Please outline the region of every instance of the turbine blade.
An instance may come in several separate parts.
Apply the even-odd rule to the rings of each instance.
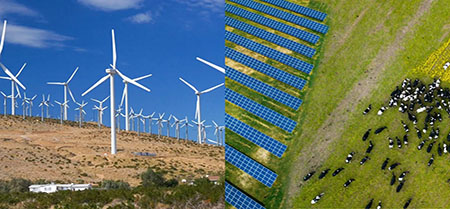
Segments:
[[[192,85],[180,77],[179,79],[188,86],[196,92],[198,92],[198,90]]]
[[[125,97],[126,92],[125,91],[125,87],[124,87],[121,101],[119,106],[122,107]]]
[[[47,82],[47,84],[52,85],[65,85],[65,83],[61,82]]]
[[[198,117],[198,116],[200,109],[199,111],[200,107],[199,102],[199,98],[197,98],[196,106],[195,119],[199,118]]]
[[[0,92],[4,97],[7,97],[5,93],[1,91]]]
[[[20,85],[21,88],[25,90],[26,89],[24,85],[22,85],[22,83],[9,71],[10,70],[5,67],[7,66],[5,66],[1,63],[0,62],[0,66],[7,75],[15,82],[19,85]]]
[[[78,70],[79,68],[78,66],[74,71],[70,77],[66,82],[66,84],[70,84],[69,83],[72,79]]]
[[[3,28],[0,42],[0,56],[1,54],[3,49],[6,32],[6,28],[7,22],[8,21],[4,20]]]
[[[26,63],[25,62],[19,71],[16,75],[15,77],[17,78],[21,73],[26,66],[28,64]]]
[[[218,127],[217,123],[213,120],[214,121],[212,121],[215,126]]]
[[[149,75],[146,75],[133,79],[134,81],[138,81],[152,76],[152,74],[147,74]]]
[[[221,67],[207,61],[199,57],[196,57],[197,60],[217,70],[225,74],[225,69]]]
[[[109,100],[110,96],[107,96],[103,101],[102,99],[102,103],[104,103],[108,98]]]
[[[99,103],[100,103],[102,102],[96,99],[91,98],[92,101]]]
[[[92,86],[81,95],[84,96],[95,88],[102,83],[108,79],[110,75],[109,74],[103,77],[99,80]]]
[[[17,95],[19,98],[22,98],[20,92],[20,90],[17,84],[15,83],[14,82],[15,89],[16,87]]]
[[[130,83],[145,90],[145,91],[150,92],[150,89],[149,89],[133,80],[122,74],[120,71],[116,70],[116,71],[120,77],[129,83]]]
[[[115,36],[114,29],[112,29],[112,45],[113,57],[113,61],[112,66],[113,64],[113,69],[116,69],[116,62],[117,58],[116,49]]]
[[[224,85],[224,83],[222,83],[218,85],[208,89],[201,92],[200,91],[201,94],[209,92]]]
[[[76,102],[76,101],[68,85],[67,86],[67,87],[69,94],[74,102]]]

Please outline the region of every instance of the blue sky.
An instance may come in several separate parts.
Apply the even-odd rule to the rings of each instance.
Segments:
[[[89,98],[103,98],[109,95],[109,82],[103,84],[83,98],[80,95],[105,74],[105,70],[112,61],[111,48],[111,29],[115,28],[118,58],[117,65],[118,69],[130,78],[138,77],[152,72],[153,76],[139,82],[152,90],[148,93],[134,86],[129,86],[129,98],[131,106],[136,110],[143,108],[146,115],[153,112],[171,114],[180,117],[188,116],[191,120],[194,116],[196,98],[192,90],[177,79],[181,76],[202,91],[225,81],[223,74],[197,61],[195,57],[199,56],[220,66],[224,65],[223,49],[224,45],[224,14],[223,10],[224,2],[219,0],[86,0],[50,1],[0,0],[0,20],[8,19],[8,23],[5,46],[0,60],[15,74],[24,62],[29,63],[18,79],[27,87],[27,95],[39,94],[38,101],[42,93],[51,94],[53,100],[62,101],[63,87],[46,85],[46,81],[65,81],[77,66],[81,67],[70,85],[77,101],[85,100],[89,102],[87,120],[92,120],[93,114],[92,108],[94,104]],[[224,87],[201,96],[202,117],[209,125],[213,119],[223,125],[224,119]],[[116,105],[120,102],[123,86],[122,82],[116,82]],[[10,95],[10,81],[0,80],[0,89]],[[69,119],[74,119],[76,105],[70,102]],[[59,115],[59,107],[55,106],[51,111],[53,116]],[[35,116],[40,113],[36,100],[33,112]],[[109,125],[109,110],[104,119]],[[121,80],[116,75],[116,81]],[[10,109],[8,100],[8,112]]]

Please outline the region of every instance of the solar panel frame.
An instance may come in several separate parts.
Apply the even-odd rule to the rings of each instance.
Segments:
[[[286,131],[291,133],[296,126],[297,122],[275,111],[256,102],[230,89],[225,88],[225,99],[232,103],[253,114]]]
[[[251,9],[259,11],[277,18],[283,19],[284,20],[298,25],[312,30],[323,34],[326,34],[328,30],[328,26],[311,20],[306,18],[289,13],[254,1],[250,0],[228,0],[230,1],[241,5]]]
[[[280,142],[268,136],[246,124],[233,117],[228,114],[225,114],[225,126],[230,130],[246,139],[255,144],[268,151],[278,157],[281,158],[287,148],[287,146]]]
[[[266,209],[263,206],[251,198],[234,186],[227,182],[225,182],[225,201],[227,202],[238,209]]]
[[[293,36],[310,43],[316,44],[320,38],[320,36],[285,24],[271,19],[255,13],[249,11],[229,4],[225,4],[225,11],[230,13],[241,17],[256,23],[273,29],[284,33]]]
[[[260,72],[275,79],[284,83],[300,90],[302,90],[306,84],[306,80],[274,67],[249,56],[248,56],[228,47],[225,47],[225,56],[248,67]]]
[[[310,74],[314,66],[311,64],[299,59],[290,56],[278,51],[266,46],[250,40],[246,38],[228,31],[225,31],[225,39],[236,44],[246,48],[250,50],[287,65],[292,67],[305,73]]]
[[[230,79],[239,83],[274,100],[283,104],[295,110],[299,108],[302,103],[301,99],[291,95],[274,87],[267,84],[252,77],[225,65],[226,72],[226,76]]]
[[[261,1],[280,7],[297,13],[306,16],[313,18],[317,20],[322,21],[326,18],[327,14],[313,9],[296,4],[288,1],[282,0],[261,0]]]
[[[311,58],[315,55],[316,50],[310,47],[293,41],[285,38],[281,36],[271,33],[257,27],[248,24],[233,18],[225,16],[225,21],[226,25],[230,26],[237,29],[252,35],[273,43],[293,51],[301,54],[307,57]]]
[[[225,160],[248,174],[268,187],[272,187],[273,184],[277,178],[277,174],[259,163],[237,150],[227,144],[225,146]]]

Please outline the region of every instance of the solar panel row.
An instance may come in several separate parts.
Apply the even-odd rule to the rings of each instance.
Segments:
[[[312,48],[277,35],[266,31],[257,27],[248,24],[238,20],[229,17],[225,17],[225,23],[229,26],[236,28],[242,31],[255,36],[283,47],[311,58],[314,56],[316,50]]]
[[[249,0],[228,0],[244,6],[264,13],[284,20],[293,23],[320,33],[325,34],[328,30],[328,26],[326,25],[315,22],[306,18],[295,15],[289,13],[257,2]]]
[[[225,11],[241,17],[252,21],[259,24],[279,31],[292,36],[296,37],[300,39],[311,43],[316,44],[320,37],[314,34],[308,32],[282,23],[263,16],[229,4],[225,4]]]
[[[253,114],[275,125],[288,132],[292,132],[297,124],[295,121],[288,118],[275,111],[260,104],[238,93],[227,88],[225,88],[225,99],[232,103]]]
[[[227,66],[226,67],[226,76],[231,79],[248,87],[249,88],[254,90],[264,95],[290,107],[295,110],[297,110],[301,104],[302,100],[267,84],[254,78]]]
[[[228,47],[225,47],[225,56],[233,60],[249,67],[282,82],[294,87],[300,90],[302,90],[305,84],[306,84],[306,80],[303,79],[281,70],[251,57],[241,53]]]
[[[276,140],[266,135],[244,123],[229,115],[225,113],[225,124],[227,128],[241,136],[261,147],[270,152],[280,158],[286,150],[287,146]]]
[[[236,44],[258,53],[272,59],[299,70],[308,74],[312,71],[313,65],[285,54],[281,52],[275,50],[271,48],[250,40],[241,36],[235,34],[227,31],[225,31],[225,39]]]
[[[225,147],[225,160],[240,169],[248,174],[265,185],[271,187],[276,179],[277,178],[277,174],[242,153],[230,146],[226,144]]]
[[[227,182],[225,182],[225,201],[227,202],[238,209],[264,209],[264,207],[260,204],[248,196],[232,185]]]
[[[306,7],[284,0],[260,0],[269,3],[288,10],[293,11],[300,14],[322,21],[326,18],[327,14],[314,10],[310,8]]]

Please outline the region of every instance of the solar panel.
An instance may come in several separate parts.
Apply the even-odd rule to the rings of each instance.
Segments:
[[[292,132],[297,124],[295,121],[288,118],[275,111],[260,104],[238,93],[227,88],[225,88],[225,99],[232,103],[253,114],[275,125],[288,132]]]
[[[226,144],[225,147],[225,160],[245,172],[265,185],[271,187],[276,179],[278,175],[272,171],[259,163],[240,152],[232,147]]]
[[[306,84],[306,80],[276,68],[270,65],[265,63],[246,55],[239,52],[228,47],[225,47],[225,56],[233,60],[249,67],[253,69],[269,76],[275,79],[287,84],[300,90],[302,90],[305,84]]]
[[[241,136],[261,147],[270,152],[280,158],[286,150],[287,146],[276,140],[266,135],[244,123],[233,117],[225,113],[225,123],[227,128]]]
[[[269,3],[288,10],[293,11],[300,14],[322,21],[326,18],[327,14],[314,10],[310,8],[306,7],[293,3],[283,0],[260,0]]]
[[[264,207],[260,204],[248,196],[232,185],[227,182],[225,182],[225,201],[227,202],[238,209],[264,209]]]
[[[301,104],[302,100],[289,94],[282,91],[276,88],[266,84],[263,82],[258,80],[227,66],[226,67],[226,76],[231,79],[239,83],[264,95],[290,107],[295,110],[297,110]]]
[[[273,49],[238,35],[227,31],[225,31],[225,39],[236,44],[258,53],[272,59],[280,62],[284,64],[292,67],[308,74],[312,71],[314,65],[295,58]]]
[[[240,30],[247,33],[268,41],[301,54],[311,58],[314,56],[316,50],[312,48],[277,35],[266,31],[259,28],[240,21],[229,17],[225,17],[225,22],[227,25]]]
[[[262,12],[267,14],[284,20],[293,23],[320,33],[325,34],[328,30],[328,26],[313,21],[306,18],[305,18],[295,15],[289,13],[257,2],[249,0],[228,0],[230,1],[258,11]]]
[[[271,19],[263,16],[229,4],[225,4],[225,11],[241,17],[262,25],[266,26],[292,36],[296,37],[300,39],[311,43],[316,44],[320,37],[314,34],[308,32],[285,24]]]

